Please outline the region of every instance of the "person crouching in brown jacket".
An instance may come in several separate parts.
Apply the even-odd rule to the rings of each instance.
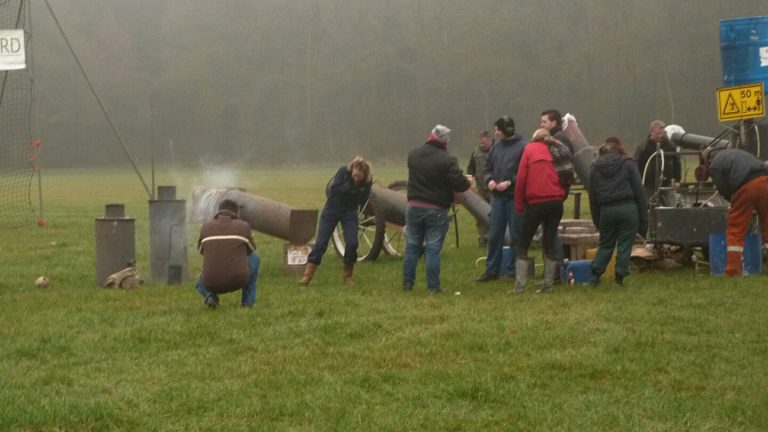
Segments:
[[[197,289],[204,298],[204,304],[211,308],[216,308],[219,303],[218,294],[242,290],[241,301],[241,307],[251,307],[255,304],[256,294],[256,286],[259,273],[260,259],[256,254],[249,224],[239,218],[239,207],[237,203],[226,198],[219,204],[219,210],[212,220],[202,226],[198,242],[198,248],[203,257],[203,268],[199,279],[196,285]]]

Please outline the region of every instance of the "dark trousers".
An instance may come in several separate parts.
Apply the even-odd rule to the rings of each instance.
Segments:
[[[496,277],[500,274],[506,274],[515,275],[515,264],[517,252],[517,244],[519,241],[521,215],[517,215],[515,211],[514,197],[499,197],[493,196],[491,202],[491,211],[489,217],[488,252],[487,257],[485,274]],[[511,259],[509,266],[505,269],[501,269],[502,253],[506,230],[509,230]]]
[[[307,261],[316,265],[320,265],[324,254],[325,253],[334,230],[337,224],[341,223],[343,230],[346,245],[343,260],[344,264],[353,265],[357,262],[358,236],[358,219],[356,209],[349,209],[339,210],[326,206],[321,215],[316,241],[308,257]]]
[[[527,257],[528,250],[539,225],[543,226],[543,245],[545,256],[551,260],[558,260],[562,253],[557,251],[557,231],[563,215],[563,201],[558,200],[548,202],[533,204],[527,206],[522,221],[521,236],[517,251],[517,255],[523,257]]]
[[[639,216],[637,204],[631,200],[618,203],[601,206],[598,230],[599,236],[598,250],[592,265],[592,273],[600,275],[604,273],[613,253],[614,246],[616,250],[616,275],[624,277],[628,275],[633,242],[639,227]]]

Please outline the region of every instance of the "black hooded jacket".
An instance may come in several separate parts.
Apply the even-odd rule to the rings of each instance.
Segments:
[[[592,218],[595,225],[599,225],[600,210],[602,206],[625,201],[633,201],[637,203],[639,214],[640,226],[647,226],[648,217],[647,212],[647,201],[636,163],[631,157],[614,153],[606,153],[598,158],[592,165],[590,171],[590,180],[588,189]]]
[[[346,166],[342,166],[337,172],[328,187],[327,194],[328,198],[326,203],[326,207],[336,211],[355,210],[362,205],[368,200],[373,181],[369,178],[364,180],[363,184],[357,185],[353,181],[350,170]]]
[[[454,201],[454,192],[464,192],[472,185],[459,168],[457,159],[453,156],[437,141],[428,141],[423,145],[411,151],[408,156],[408,163],[409,175],[407,193],[408,200],[415,200],[430,203],[448,209]]]
[[[710,168],[710,174],[718,191],[725,199],[730,201],[732,196],[737,190],[750,181],[762,176],[768,175],[768,168],[763,162],[755,156],[743,150],[737,149],[728,149],[720,152],[715,156]]]

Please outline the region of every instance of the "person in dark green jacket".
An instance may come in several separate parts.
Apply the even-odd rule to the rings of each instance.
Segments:
[[[647,202],[644,189],[636,163],[627,153],[619,139],[615,137],[608,137],[599,150],[599,157],[591,167],[588,191],[593,222],[599,231],[598,251],[592,265],[592,285],[597,285],[611,258],[614,248],[616,249],[616,261],[615,280],[617,284],[623,285],[624,278],[628,276],[632,245],[636,234],[644,235],[648,227]]]

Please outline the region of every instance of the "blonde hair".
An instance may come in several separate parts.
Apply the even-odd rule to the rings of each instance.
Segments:
[[[355,169],[359,170],[364,176],[365,181],[370,181],[372,176],[372,168],[370,162],[366,160],[360,156],[356,156],[347,164],[347,168],[350,173]]]
[[[543,142],[547,137],[551,137],[551,136],[548,130],[543,128],[540,128],[535,131],[532,136],[532,141]]]
[[[550,146],[560,142],[550,134],[548,130],[543,128],[540,128],[535,131],[532,137],[532,142],[542,142]]]

